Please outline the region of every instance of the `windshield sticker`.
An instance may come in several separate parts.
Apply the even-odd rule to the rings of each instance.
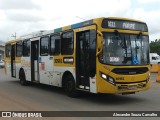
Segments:
[[[120,60],[120,58],[118,57],[110,57],[110,62],[119,62]]]
[[[138,64],[138,57],[137,56],[133,56],[132,62],[134,63],[132,64]]]

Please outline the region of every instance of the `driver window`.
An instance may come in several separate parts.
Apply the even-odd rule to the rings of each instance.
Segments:
[[[156,60],[156,57],[152,57],[152,60]]]

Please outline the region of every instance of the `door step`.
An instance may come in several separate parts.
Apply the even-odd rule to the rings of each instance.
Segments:
[[[79,85],[79,88],[82,89],[89,90],[91,88],[88,86]]]
[[[34,81],[31,82],[35,83],[40,83],[40,81],[34,80]]]

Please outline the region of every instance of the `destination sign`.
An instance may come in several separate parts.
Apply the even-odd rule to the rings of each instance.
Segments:
[[[104,19],[102,23],[102,28],[106,28],[121,29],[129,30],[142,31],[147,32],[148,30],[147,25],[144,23],[139,22],[129,21],[123,20],[125,21],[121,20],[116,20],[108,19]]]

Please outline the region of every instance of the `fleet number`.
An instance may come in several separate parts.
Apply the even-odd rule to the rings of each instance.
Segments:
[[[108,21],[108,26],[114,28],[116,27],[115,22],[112,21]]]

